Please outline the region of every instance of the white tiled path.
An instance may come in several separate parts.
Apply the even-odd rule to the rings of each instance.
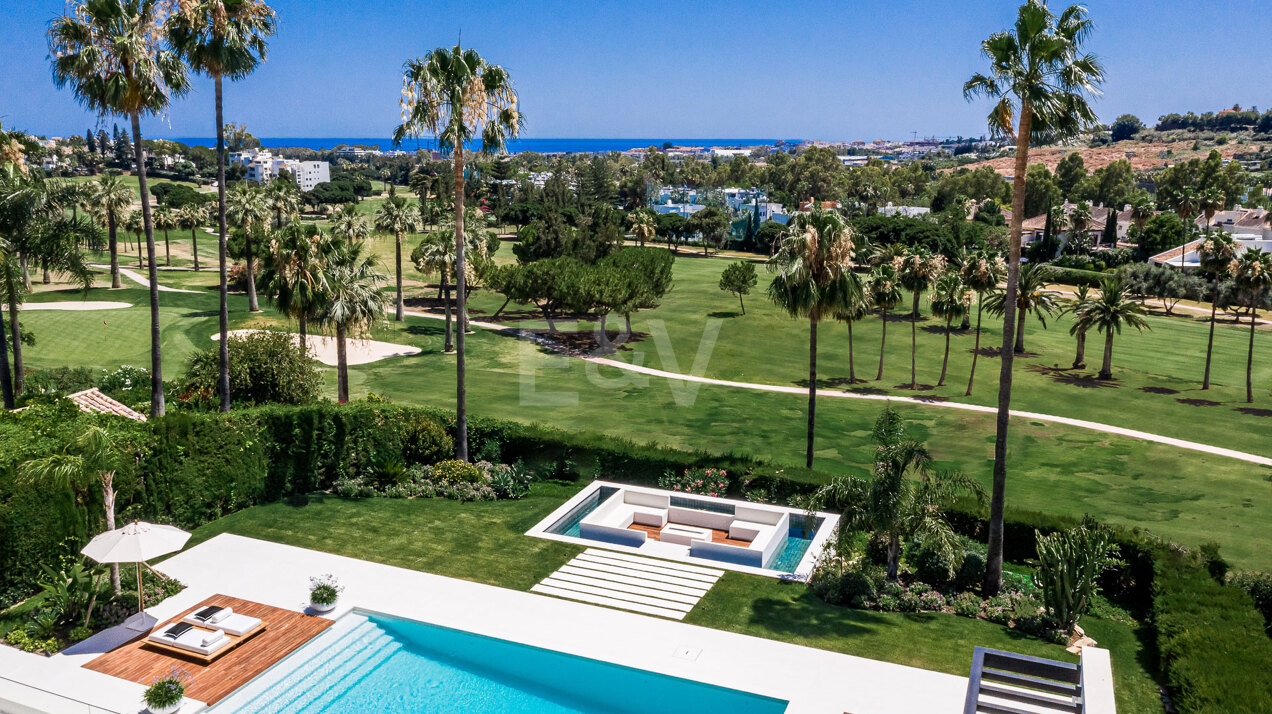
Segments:
[[[530,590],[537,593],[680,620],[690,611],[724,573],[720,570],[599,549],[588,549]]]

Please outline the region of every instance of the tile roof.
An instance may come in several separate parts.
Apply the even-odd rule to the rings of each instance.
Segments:
[[[82,411],[116,415],[139,421],[146,421],[146,417],[142,414],[133,410],[121,403],[105,395],[96,388],[93,388],[69,395],[68,399],[75,403]]]

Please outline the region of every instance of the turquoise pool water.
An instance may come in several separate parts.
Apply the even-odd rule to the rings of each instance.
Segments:
[[[265,675],[269,684],[242,692],[218,704],[217,710],[286,714],[352,712],[456,714],[624,714],[729,712],[733,714],[775,714],[785,711],[787,702],[495,639],[388,616],[355,614],[345,617],[334,627]]]
[[[807,517],[793,515],[786,541],[773,555],[766,568],[784,573],[793,573],[808,550],[821,523],[821,519],[817,518],[811,525],[806,525]]]

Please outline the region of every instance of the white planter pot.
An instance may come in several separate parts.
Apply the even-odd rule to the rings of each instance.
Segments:
[[[311,602],[310,608],[316,612],[323,613],[330,612],[336,608],[338,602],[334,602],[327,604],[319,604]]]
[[[151,706],[146,709],[152,714],[176,714],[182,707],[184,703],[184,699],[175,704],[167,707],[155,707]]]

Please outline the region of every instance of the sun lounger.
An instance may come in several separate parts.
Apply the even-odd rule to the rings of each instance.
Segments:
[[[185,616],[181,622],[196,626],[222,630],[229,635],[244,638],[262,625],[262,621],[258,618],[238,613],[234,613],[231,607],[210,606]]]
[[[148,644],[175,651],[209,661],[230,648],[236,642],[221,629],[211,630],[193,626],[189,623],[179,622],[157,630],[147,637]]]

